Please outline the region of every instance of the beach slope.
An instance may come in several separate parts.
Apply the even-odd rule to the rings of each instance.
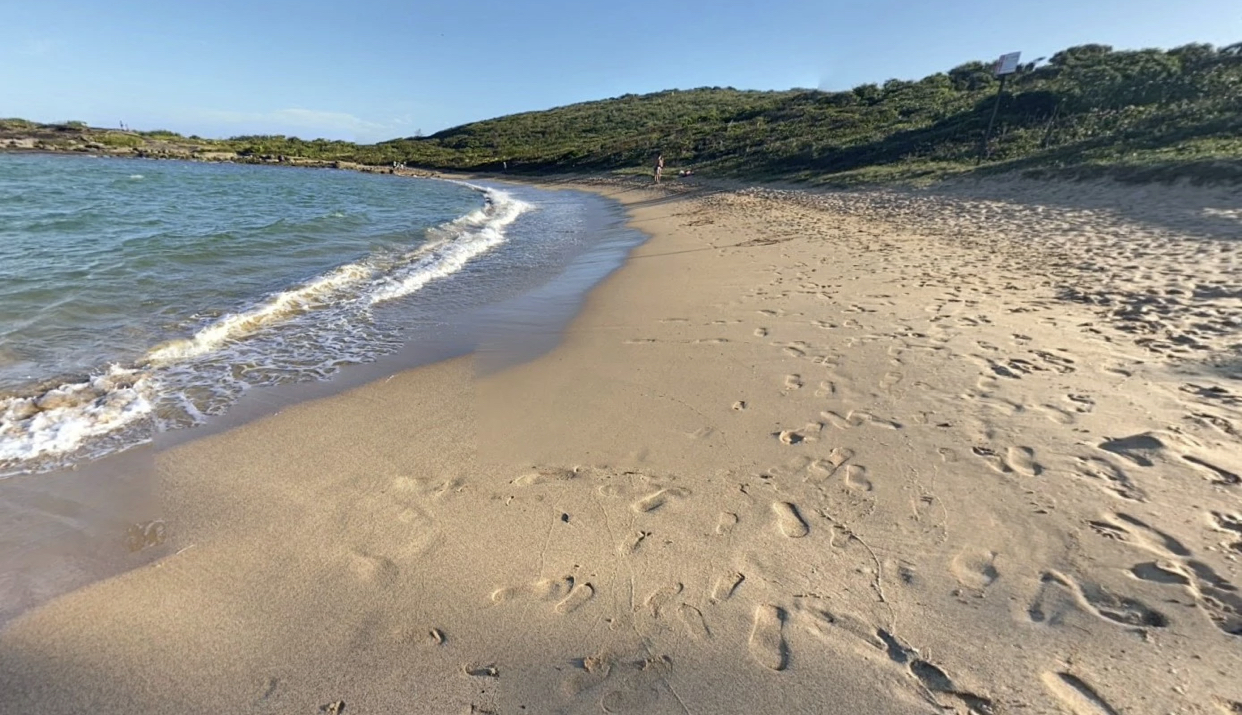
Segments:
[[[1227,713],[1242,710],[1242,501],[1242,398],[1238,363],[1242,205],[1236,191],[994,181],[928,190],[810,194],[769,190],[693,190],[679,194],[590,182],[585,186],[626,203],[634,225],[652,235],[589,299],[560,346],[534,361],[481,376],[470,357],[418,369],[162,452],[157,458],[169,557],[68,594],[14,621],[0,635],[0,687],[12,712],[687,713]]]

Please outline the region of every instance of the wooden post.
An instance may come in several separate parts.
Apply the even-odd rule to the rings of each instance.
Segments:
[[[977,164],[981,163],[984,159],[990,156],[989,143],[995,120],[997,116],[1008,74],[1002,74],[992,113],[980,147],[980,152],[977,160]]]
[[[1043,137],[1041,141],[1040,148],[1047,148],[1051,141],[1056,120],[1059,114],[1059,110],[1061,105],[1061,101],[1058,101],[1050,118]]]

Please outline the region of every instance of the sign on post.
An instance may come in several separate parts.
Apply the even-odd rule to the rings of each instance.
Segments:
[[[1020,56],[1020,52],[1013,52],[1001,56],[994,65],[994,74],[1001,78],[997,91],[996,100],[985,132],[981,143],[977,163],[982,162],[990,153],[990,139],[992,131],[1000,106],[1002,96],[1008,75],[1013,74],[1017,71]]]
[[[994,74],[997,76],[1002,76],[1014,73],[1017,69],[1021,52],[1013,52],[1001,56],[994,65]]]

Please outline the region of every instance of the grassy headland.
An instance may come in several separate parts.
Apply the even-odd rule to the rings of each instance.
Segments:
[[[281,136],[242,136],[219,140],[184,137],[169,131],[127,132],[90,128],[79,122],[41,126],[21,120],[0,120],[0,146],[239,161],[340,162],[377,166],[399,162],[431,170],[496,171],[531,173],[645,171],[658,151],[663,153],[670,168],[689,167],[711,176],[842,184],[927,179],[972,172],[1019,171],[1077,176],[1108,176],[1125,180],[1242,181],[1242,43],[1221,48],[1198,43],[1167,50],[1116,51],[1105,45],[1079,45],[1023,67],[1009,79],[996,108],[998,82],[987,62],[970,62],[916,81],[894,80],[831,93],[817,90],[749,91],[715,87],[632,95],[507,116],[454,127],[426,137],[401,138],[369,145]],[[998,112],[990,145],[982,152],[980,143],[994,109]]]

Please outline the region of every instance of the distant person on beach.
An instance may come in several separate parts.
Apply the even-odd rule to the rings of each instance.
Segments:
[[[657,156],[654,172],[655,183],[658,184],[660,183],[664,166],[664,161],[662,153]]]

